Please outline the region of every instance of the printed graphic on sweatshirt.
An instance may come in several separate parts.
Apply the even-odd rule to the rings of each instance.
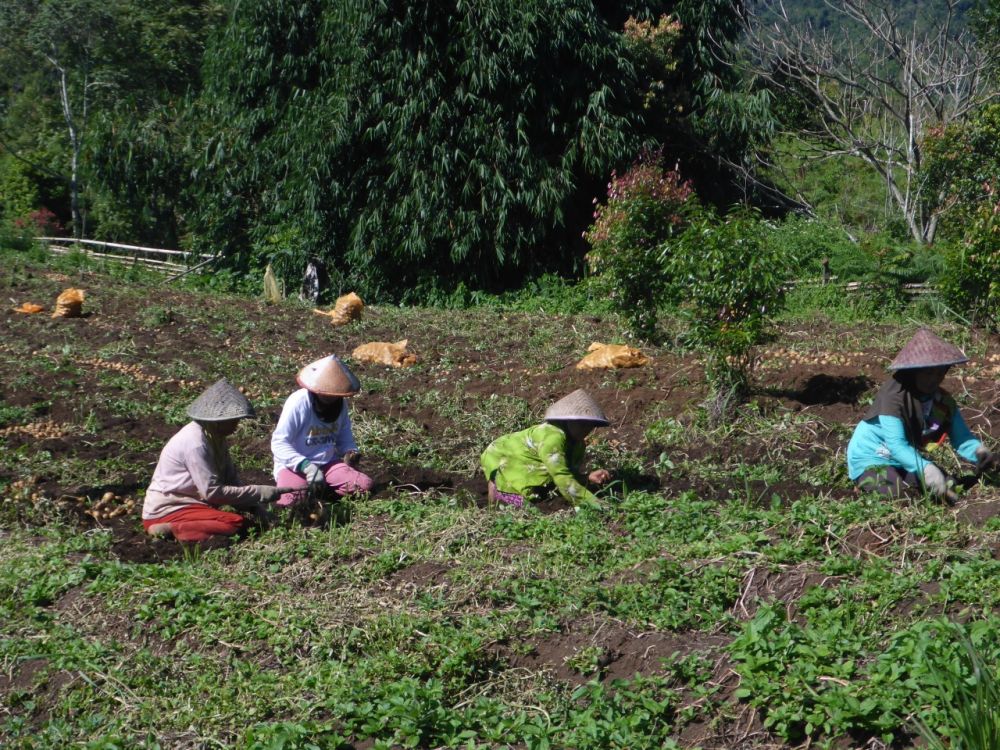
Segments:
[[[332,427],[313,426],[309,428],[306,438],[306,445],[310,447],[321,445],[333,445],[336,441],[336,430]]]

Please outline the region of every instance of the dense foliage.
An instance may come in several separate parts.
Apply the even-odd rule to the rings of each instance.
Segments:
[[[226,265],[216,282],[253,286],[268,261],[293,289],[308,257],[325,260],[336,290],[351,286],[370,299],[427,300],[466,305],[484,290],[511,289],[546,271],[575,277],[587,266],[584,240],[595,196],[612,211],[601,185],[621,178],[644,149],[658,150],[703,203],[727,208],[739,199],[761,199],[752,158],[771,141],[773,105],[786,126],[810,129],[816,107],[790,113],[791,95],[772,102],[770,91],[744,75],[736,43],[743,32],[740,3],[677,0],[490,2],[479,4],[442,0],[420,9],[401,2],[310,0],[301,3],[132,0],[11,1],[0,7],[0,231],[7,235],[70,232],[121,241],[220,253]],[[815,275],[822,256],[840,279],[928,279],[944,257],[960,287],[964,250],[920,256],[902,245],[903,223],[887,214],[883,180],[866,176],[849,156],[804,166],[802,149],[782,148],[783,175],[770,174],[785,192],[810,205],[831,229],[825,248],[804,254],[804,275]],[[996,108],[988,107],[971,118],[918,136],[926,168],[920,176],[923,195],[946,196],[939,215],[944,239],[973,242],[964,235],[980,213],[983,183],[997,179]],[[665,281],[651,257],[638,263],[653,244],[618,235],[616,256],[639,273],[612,286],[633,300],[634,329],[648,336],[650,313]],[[997,2],[957,7],[983,45],[996,44]],[[785,4],[793,19],[813,18],[815,2]],[[920,8],[918,27],[933,26],[937,5]],[[906,21],[916,4],[894,3]],[[591,268],[602,264],[602,250],[590,249]],[[955,309],[972,309],[952,295]]]
[[[941,224],[941,236],[951,239],[961,238],[983,204],[992,203],[991,192],[1000,188],[1000,104],[991,104],[981,109],[968,120],[929,132],[923,144],[927,167],[926,172],[927,182],[924,190],[941,194],[943,206]]]
[[[530,253],[565,224],[577,186],[636,148],[636,123],[630,118],[629,89],[634,77],[619,36],[582,3],[543,2],[517,10],[508,2],[477,4],[439,2],[417,7],[408,3],[313,2],[295,8],[279,2],[234,5],[232,19],[209,70],[214,118],[224,124],[212,148],[204,225],[235,251],[252,248],[256,256],[276,256],[278,271],[298,269],[308,256],[318,256],[368,295],[407,296],[403,287],[428,286],[441,277],[492,279],[505,264],[530,266]]]
[[[1000,229],[997,192],[1000,187],[1000,106],[995,104],[984,108],[969,120],[931,133],[924,145],[928,155],[929,189],[941,193],[948,208],[943,214],[943,233],[951,241],[944,246],[944,266],[938,284],[945,299],[955,310],[995,329],[1000,323]]]
[[[599,287],[623,314],[633,334],[649,338],[655,337],[658,309],[665,301],[670,284],[663,257],[663,243],[683,230],[691,214],[697,211],[698,201],[689,182],[684,182],[677,171],[664,169],[655,155],[647,155],[620,176],[613,172],[608,188],[607,202],[596,207],[593,223],[585,235],[592,248],[586,257]]]
[[[723,87],[722,66],[709,49],[709,38],[729,39],[740,31],[735,9],[708,16],[700,3],[648,2],[609,7],[584,1],[517,3],[501,0],[475,4],[443,0],[419,7],[399,2],[327,2],[291,7],[279,2],[233,5],[230,22],[208,68],[211,119],[221,126],[211,146],[200,225],[202,236],[251,267],[271,259],[279,273],[292,274],[310,256],[326,260],[336,280],[374,297],[411,299],[461,281],[480,287],[508,283],[533,270],[571,267],[583,250],[579,239],[598,180],[635,156],[644,140],[671,140],[668,126],[689,121],[671,151],[691,151],[698,126],[690,113],[706,115],[710,82]],[[729,147],[738,150],[740,138],[736,133]]]
[[[156,130],[172,128],[185,98],[199,78],[204,40],[219,18],[217,5],[209,0],[135,2],[131,0],[44,2],[11,1],[0,5],[0,218],[9,225],[42,208],[54,213],[61,223],[78,235],[153,241],[161,245],[176,245],[180,223],[169,204],[178,199],[188,176],[183,155],[175,143],[148,154]]]
[[[784,246],[770,242],[770,227],[753,214],[734,213],[720,220],[710,216],[699,217],[674,241],[666,241],[662,247],[675,302],[688,324],[686,336],[690,343],[705,353],[705,375],[713,389],[715,417],[727,416],[734,399],[745,395],[757,355],[756,347],[765,340],[772,317],[780,310],[784,300],[786,283],[794,262]]]
[[[957,311],[967,314],[977,323],[996,330],[1000,327],[1000,203],[985,202],[978,210],[963,240],[947,248],[945,269],[938,281],[943,296]]]

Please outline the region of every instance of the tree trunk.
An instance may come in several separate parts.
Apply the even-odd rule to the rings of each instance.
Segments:
[[[68,130],[71,150],[71,167],[69,184],[71,207],[72,232],[75,239],[81,239],[83,235],[83,222],[80,208],[78,171],[81,146],[79,133],[73,117],[66,71],[51,55],[49,61],[59,73],[61,107]],[[83,87],[86,96],[86,80]]]

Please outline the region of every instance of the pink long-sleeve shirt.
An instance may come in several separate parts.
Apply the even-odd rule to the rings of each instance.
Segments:
[[[144,500],[142,518],[146,520],[161,518],[173,512],[192,505],[219,506],[223,505],[244,506],[256,504],[259,500],[259,492],[254,486],[240,486],[236,471],[224,439],[213,441],[198,422],[190,422],[169,440],[162,451]]]

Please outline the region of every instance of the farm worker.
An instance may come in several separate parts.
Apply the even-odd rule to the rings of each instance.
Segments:
[[[927,456],[932,456],[948,437],[959,457],[976,464],[979,472],[996,469],[997,460],[993,453],[973,435],[963,419],[952,396],[940,386],[950,367],[969,361],[963,352],[926,329],[919,329],[888,367],[894,374],[881,387],[862,421],[858,424],[848,445],[847,458],[849,476],[861,490],[876,492],[887,498],[897,498],[908,488],[922,487],[936,497],[950,501],[956,499],[945,472]]]
[[[339,496],[371,491],[371,478],[356,469],[360,456],[353,434],[346,399],[360,392],[359,380],[337,356],[330,355],[304,366],[295,377],[301,387],[286,399],[271,441],[274,460],[274,475],[278,483],[292,489],[278,500],[279,507],[292,505],[307,487],[330,488]]]
[[[225,379],[221,379],[202,393],[186,410],[192,420],[171,438],[162,450],[143,503],[142,516],[145,531],[154,536],[172,535],[179,541],[188,542],[203,541],[215,535],[230,536],[245,528],[249,521],[245,515],[221,510],[220,506],[226,505],[261,516],[264,504],[276,501],[283,490],[265,485],[241,485],[227,447],[227,439],[236,429],[240,420],[254,415],[253,407],[245,396]]]
[[[592,430],[610,424],[601,408],[589,394],[582,390],[576,390],[553,404],[546,411],[543,423],[521,431],[502,436],[489,445],[481,457],[481,464],[487,479],[490,500],[521,507],[525,501],[535,500],[554,486],[563,497],[577,508],[599,508],[598,499],[584,484],[602,485],[610,480],[610,473],[603,469],[593,471],[584,479],[580,473],[585,453],[585,439]]]

